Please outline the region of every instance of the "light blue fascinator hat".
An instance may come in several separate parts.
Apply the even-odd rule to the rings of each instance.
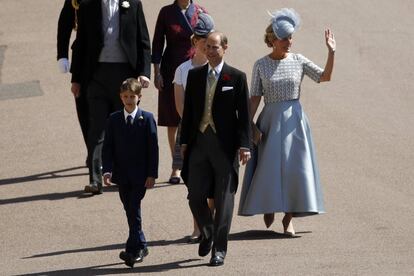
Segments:
[[[299,14],[293,9],[289,8],[285,8],[272,12],[268,12],[271,17],[271,22],[272,28],[274,33],[278,39],[283,39],[291,35],[299,28],[301,21]]]
[[[198,18],[196,23],[193,29],[193,33],[198,36],[203,37],[207,37],[209,33],[214,31],[214,22],[212,17],[206,13],[201,12],[201,13],[198,14]]]

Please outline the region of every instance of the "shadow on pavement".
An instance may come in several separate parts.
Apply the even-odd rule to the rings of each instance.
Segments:
[[[49,201],[58,200],[62,200],[68,198],[76,197],[79,199],[92,197],[94,195],[90,194],[84,194],[83,191],[77,190],[79,191],[75,191],[60,193],[54,193],[38,195],[30,196],[0,200],[0,205],[13,204],[18,203],[22,203],[34,201],[51,200]]]
[[[41,180],[53,179],[60,178],[73,177],[87,175],[89,174],[86,172],[75,173],[65,174],[59,174],[62,173],[78,170],[86,167],[81,166],[75,167],[59,170],[36,174],[22,177],[10,178],[4,179],[0,179],[0,185],[16,184],[19,183],[29,182]]]
[[[18,203],[22,203],[31,201],[52,200],[63,200],[63,199],[75,197],[79,199],[88,198],[94,196],[91,194],[82,192],[83,186],[80,186],[80,190],[60,193],[53,193],[38,195],[6,199],[0,199],[0,205],[13,204]],[[0,179],[0,185],[4,185],[21,183],[41,180],[54,179],[60,178],[81,176],[89,174],[86,172],[82,173],[60,174],[61,173],[72,171],[85,168],[85,167],[80,166],[71,168],[53,171],[22,177],[13,178],[5,179]],[[118,186],[114,184],[112,186],[103,186],[103,192],[118,192]],[[153,189],[175,186],[177,185],[158,183]]]
[[[234,233],[229,234],[229,240],[250,240],[273,239],[289,239],[293,238],[280,233],[268,230],[249,230],[244,232]],[[114,244],[95,247],[75,249],[59,251],[39,254],[21,258],[26,259],[46,257],[68,254],[87,252],[99,251],[122,250],[125,246],[124,242],[119,244]],[[148,241],[147,243],[149,248],[159,246],[180,245],[192,245],[187,243],[187,239],[188,238],[184,237],[179,239],[173,240],[168,240]],[[301,232],[297,232],[295,238],[299,238],[298,234],[313,233],[310,231],[303,231]]]
[[[49,276],[58,275],[110,275],[129,274],[133,273],[156,272],[164,272],[175,269],[182,269],[203,266],[207,264],[196,264],[182,265],[189,263],[201,260],[199,259],[187,259],[185,260],[178,261],[162,264],[143,266],[142,263],[138,264],[132,269],[125,266],[122,262],[104,265],[100,265],[82,268],[68,269],[57,270],[53,271],[49,271],[27,274],[19,274],[22,275],[33,275],[31,276],[40,275],[51,275]],[[123,265],[123,268],[107,268],[116,265]]]
[[[153,189],[156,188],[174,187],[185,185],[184,183],[172,184],[166,181],[161,181],[163,182],[156,182],[153,188]]]
[[[22,259],[29,259],[34,258],[47,257],[59,255],[75,253],[89,252],[98,251],[121,250],[124,249],[125,243],[120,243],[122,244],[117,244],[107,245],[89,248],[73,249],[69,250],[59,251],[41,254],[39,254],[27,257],[23,257]],[[174,244],[187,244],[185,238],[179,238],[181,239],[173,240],[164,240],[152,241],[148,241],[147,244],[149,248],[157,246],[166,246]]]
[[[124,244],[111,244],[113,245],[108,245],[95,247],[89,248],[76,249],[60,251],[53,252],[41,254],[34,255],[29,257],[24,257],[21,259],[27,259],[45,257],[55,256],[59,255],[77,253],[87,252],[100,251],[114,250],[118,249],[120,250],[124,248]]]
[[[296,232],[296,235],[293,237],[277,232],[269,230],[249,230],[242,232],[229,234],[229,240],[253,240],[274,239],[290,239],[299,238],[302,237],[297,234],[302,234],[311,233],[313,232],[309,231]]]
[[[34,201],[51,200],[49,201],[58,200],[62,200],[68,198],[73,198],[82,199],[89,198],[95,196],[100,196],[98,195],[93,195],[89,193],[84,193],[84,191],[82,190],[78,190],[74,191],[59,193],[53,193],[37,195],[23,197],[6,199],[0,199],[0,205],[12,204],[29,202]],[[113,192],[118,191],[118,190],[117,186],[113,185],[114,186],[107,187],[103,187],[104,193],[109,192]]]

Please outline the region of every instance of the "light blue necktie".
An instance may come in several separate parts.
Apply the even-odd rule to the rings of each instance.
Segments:
[[[211,69],[209,72],[208,77],[208,81],[209,89],[211,89],[214,84],[216,80],[216,76],[215,78],[216,73],[214,69]]]

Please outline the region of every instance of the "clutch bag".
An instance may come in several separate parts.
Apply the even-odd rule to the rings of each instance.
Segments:
[[[252,122],[252,137],[253,143],[257,146],[260,141],[262,136],[262,132],[259,129],[256,124]]]

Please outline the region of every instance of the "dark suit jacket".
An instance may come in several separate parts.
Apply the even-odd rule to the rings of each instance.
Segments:
[[[245,73],[242,72],[224,63],[223,67],[218,80],[212,106],[212,111],[213,119],[219,140],[221,141],[222,149],[228,157],[229,161],[233,163],[236,157],[237,151],[240,147],[251,148],[251,133],[249,121],[248,94],[248,88]],[[188,145],[187,150],[187,155],[184,159],[184,178],[186,174],[188,155],[195,140],[203,114],[206,94],[206,88],[208,65],[189,70],[185,92],[185,99],[184,112],[182,120],[180,143]],[[224,86],[234,88],[226,91],[222,91]]]
[[[105,135],[102,153],[103,173],[112,172],[112,182],[121,185],[125,185],[129,183],[138,183],[138,185],[144,184],[147,177],[158,178],[158,168],[159,156],[156,124],[153,115],[140,109],[139,108],[131,128],[129,130],[126,124],[123,110],[112,113],[108,119]]]
[[[70,39],[72,31],[75,26],[75,10],[72,5],[71,0],[65,0],[64,4],[60,13],[58,21],[57,36],[57,59],[64,58],[68,58],[69,46]]]
[[[72,74],[72,82],[89,81],[97,67],[99,56],[103,46],[103,40],[101,0],[83,0],[78,11],[78,29],[76,39],[76,44],[74,44],[71,70]],[[130,64],[135,71],[136,76],[142,75],[150,77],[150,67],[151,63],[150,42],[148,31],[141,1],[139,0],[128,0],[130,7],[126,9],[120,6],[119,9],[120,44],[124,50]]]

